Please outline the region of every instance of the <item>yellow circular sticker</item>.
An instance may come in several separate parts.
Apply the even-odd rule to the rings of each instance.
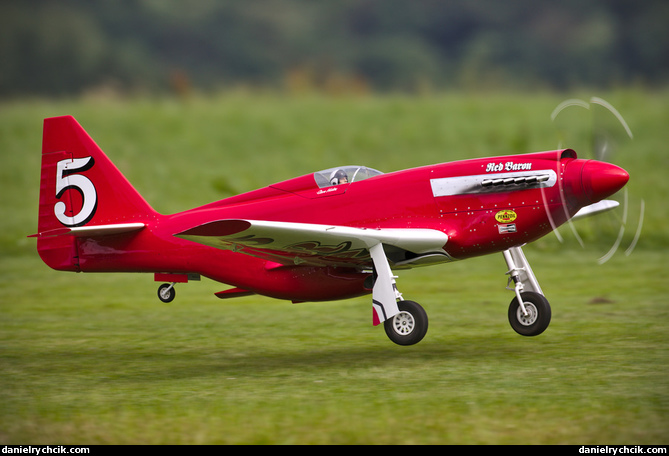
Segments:
[[[498,222],[503,223],[509,223],[515,221],[517,217],[517,214],[512,210],[502,210],[498,212],[497,212],[495,216],[495,218]]]

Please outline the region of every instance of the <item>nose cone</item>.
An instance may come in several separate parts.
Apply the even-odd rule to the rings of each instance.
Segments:
[[[626,185],[629,179],[629,175],[624,169],[608,163],[591,160],[584,164],[581,175],[581,180],[583,188],[588,199],[593,203],[597,202],[615,193]]]

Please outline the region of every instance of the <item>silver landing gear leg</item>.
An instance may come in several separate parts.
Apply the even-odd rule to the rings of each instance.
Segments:
[[[525,256],[520,247],[513,247],[503,252],[504,258],[507,264],[509,277],[506,288],[514,292],[516,296],[511,302],[508,314],[510,323],[513,329],[521,335],[532,336],[540,334],[548,327],[551,317],[551,309]],[[514,287],[509,287],[513,281]]]
[[[507,283],[507,289],[514,291],[519,302],[523,314],[527,316],[527,311],[521,298],[522,291],[531,291],[543,295],[543,293],[535,276],[521,248],[522,247],[513,247],[503,252],[508,269],[506,274],[510,276]],[[512,280],[514,284],[514,288],[510,288]]]

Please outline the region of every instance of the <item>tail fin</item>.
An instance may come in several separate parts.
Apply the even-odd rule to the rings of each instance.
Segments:
[[[37,244],[38,252],[45,263],[57,270],[79,271],[79,266],[76,237],[64,235],[81,227],[93,227],[136,223],[144,221],[157,214],[127,180],[72,116],[46,118],[44,122]]]

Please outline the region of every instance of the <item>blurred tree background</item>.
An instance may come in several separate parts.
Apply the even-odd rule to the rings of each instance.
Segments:
[[[510,0],[238,0],[1,0],[0,5],[0,97],[33,95],[60,96],[107,88],[123,93],[210,91],[242,86],[285,89],[292,91],[416,91],[436,89],[523,88],[562,89],[585,86],[607,88],[625,84],[664,86],[669,75],[669,3],[665,0],[564,0],[560,1]]]

